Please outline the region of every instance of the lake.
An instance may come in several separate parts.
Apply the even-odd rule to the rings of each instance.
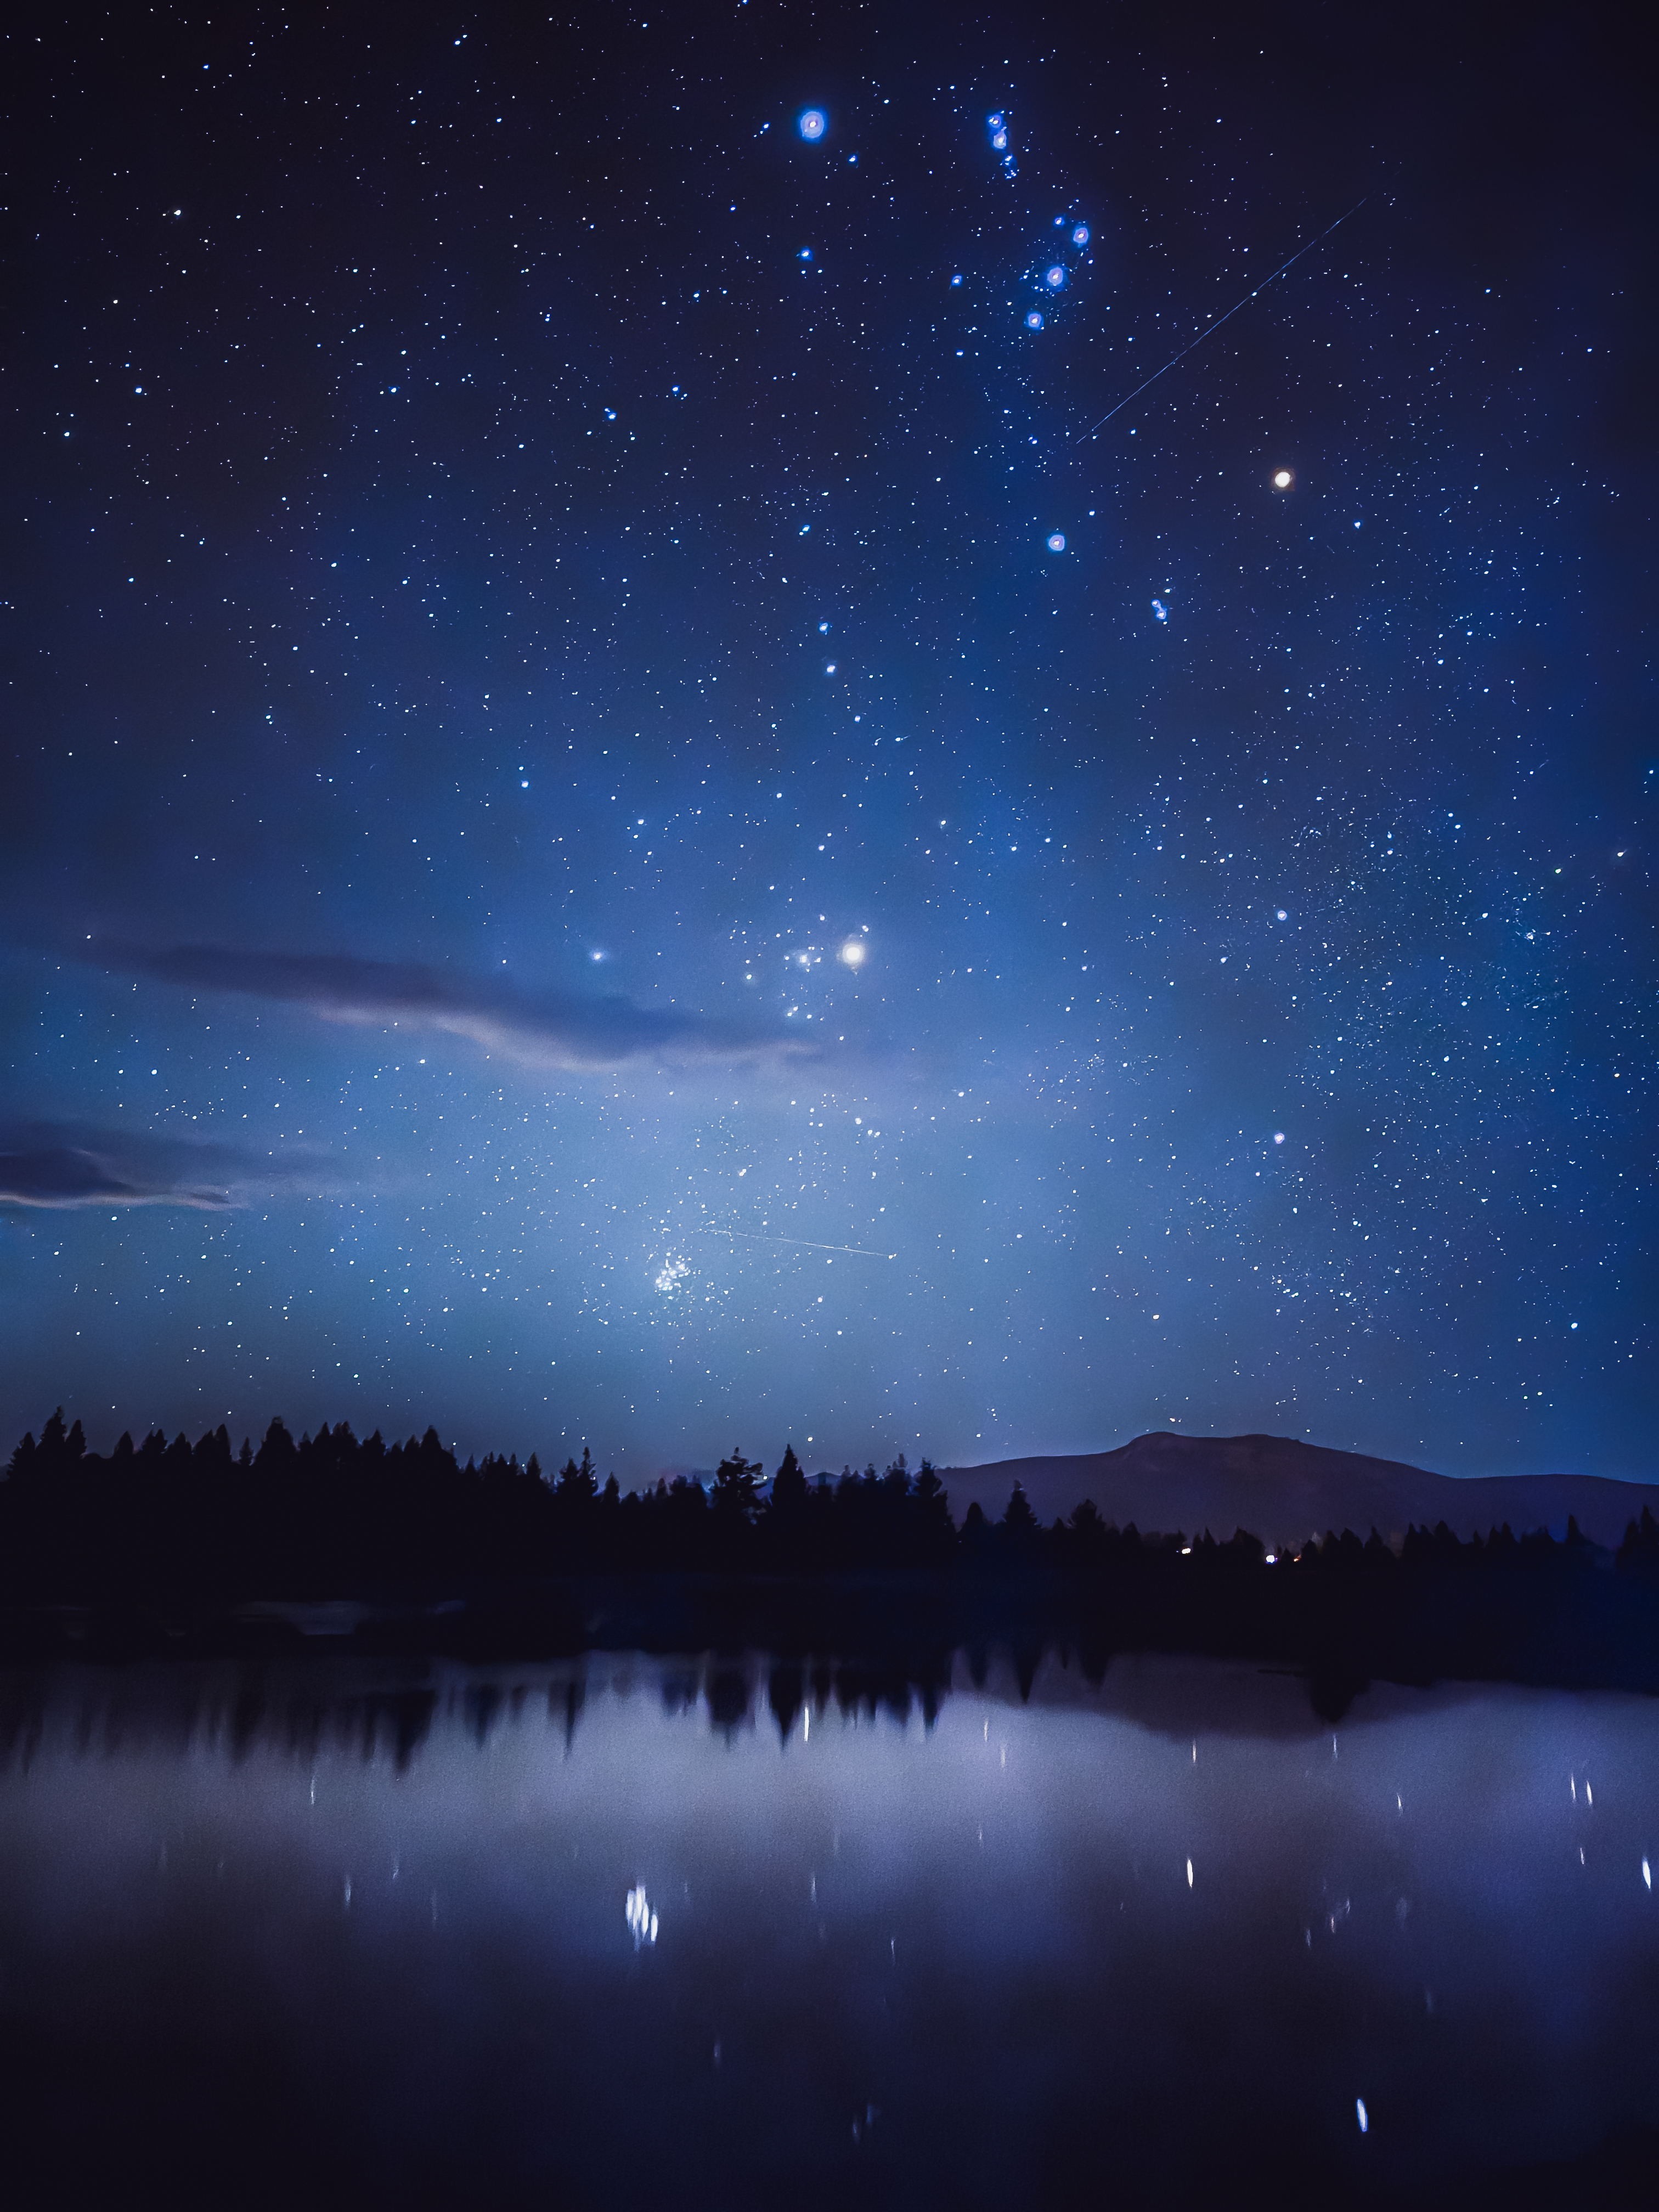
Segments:
[[[927,1704],[849,1670],[602,1655],[576,1664],[481,1669],[307,1658],[270,1667],[16,1670],[0,1681],[0,2098],[13,2174],[35,2169],[62,2188],[164,2174],[181,2195],[321,2196],[576,2205],[1053,2205],[1326,2193],[1331,2201],[1460,2198],[1481,2182],[1544,2203],[1582,2186],[1603,2203],[1651,2155],[1659,2124],[1659,1705],[1629,1697],[1472,1687],[1368,1690],[1333,1730],[1296,1679],[1214,1662],[1117,1659],[1097,1685],[1048,1655],[1027,1695],[994,1653],[981,1682],[960,1655]]]

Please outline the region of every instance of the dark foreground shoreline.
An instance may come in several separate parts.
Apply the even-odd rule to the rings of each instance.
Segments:
[[[1185,1655],[1249,1662],[1302,1675],[1316,1713],[1337,1719],[1372,1680],[1420,1686],[1447,1680],[1659,1694],[1659,1581],[1583,1543],[1554,1545],[1544,1535],[1495,1560],[1430,1538],[1405,1559],[1348,1537],[1272,1565],[1248,1545],[1129,1544],[1123,1559],[1091,1571],[1035,1566],[878,1570],[836,1575],[580,1574],[481,1584],[452,1597],[380,1592],[327,1601],[212,1602],[173,1596],[92,1604],[42,1603],[0,1606],[0,1662],[398,1656],[486,1663],[574,1659],[589,1651],[770,1656],[781,1723],[790,1678],[866,1686],[870,1698],[933,1709],[960,1650],[981,1681],[992,1652],[1006,1655],[1024,1695],[1045,1651],[1054,1650],[1097,1684],[1120,1654]]]
[[[124,1437],[102,1458],[58,1414],[16,1447],[0,1486],[0,1660],[248,1658],[311,1651],[507,1662],[631,1649],[651,1654],[769,1652],[781,1667],[844,1667],[932,1698],[960,1649],[979,1671],[993,1647],[1006,1651],[1024,1692],[1045,1650],[1055,1649],[1097,1681],[1119,1652],[1220,1656],[1301,1673],[1320,1715],[1338,1716],[1367,1682],[1504,1681],[1537,1686],[1659,1692],[1659,1524],[1644,1504],[1616,1551],[1588,1540],[1570,1517],[1565,1538],[1499,1527],[1462,1541],[1446,1524],[1409,1528],[1398,1547],[1345,1529],[1273,1555],[1254,1534],[1147,1534],[1107,1522],[1090,1501],[1045,1527],[1017,1484],[1000,1520],[973,1502],[957,1526],[942,1480],[927,1462],[809,1479],[789,1449],[773,1475],[735,1451],[707,1488],[688,1477],[626,1496],[584,1455],[549,1480],[533,1456],[459,1464],[434,1431],[392,1445],[325,1425],[296,1443],[280,1421],[236,1455],[223,1427],[198,1440]]]

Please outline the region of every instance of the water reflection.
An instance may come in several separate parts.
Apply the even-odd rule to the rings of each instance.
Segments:
[[[529,2198],[567,2203],[1048,2204],[1188,2201],[1249,2171],[1261,2187],[1448,2202],[1482,2183],[1514,2202],[1608,2194],[1659,2116],[1649,2055],[1659,2032],[1659,1918],[1650,1873],[1659,1827],[1659,1709],[1636,1698],[1502,1690],[1366,1692],[1334,1732],[1294,1679],[1199,1662],[1064,1662],[1054,1651],[982,1650],[947,1657],[655,1660],[605,1653],[558,1666],[483,1669],[350,1662],[15,1674],[0,1680],[0,2063],[14,2160],[46,2154],[64,2191],[109,2165],[206,2178],[225,2160],[274,2192],[351,2185],[380,2199]]]

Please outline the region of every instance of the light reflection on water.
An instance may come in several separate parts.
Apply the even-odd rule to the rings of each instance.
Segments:
[[[37,2131],[58,2167],[112,2155],[208,2164],[228,2146],[268,2178],[361,2174],[374,2189],[443,2197],[479,2185],[566,2203],[1097,2203],[1103,2188],[1174,2202],[1249,2169],[1361,2195],[1460,2189],[1471,2173],[1586,2156],[1619,2125],[1659,2124],[1659,1919],[1647,1868],[1659,1826],[1659,1707],[1635,1699],[1502,1690],[1370,1691],[1333,1733],[1296,1681],[1203,1662],[1118,1661],[1097,1690],[1048,1657],[1024,1702],[1011,1674],[975,1690],[961,1661],[935,1714],[831,1670],[604,1656],[569,1668],[407,1670],[364,1664],[12,1675],[0,1692],[0,2050],[14,2145]]]

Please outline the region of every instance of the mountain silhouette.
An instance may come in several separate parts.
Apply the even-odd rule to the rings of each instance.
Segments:
[[[1270,1549],[1291,1549],[1330,1529],[1377,1533],[1396,1547],[1410,1525],[1432,1528],[1443,1521],[1462,1539],[1507,1523],[1516,1531],[1547,1527],[1559,1540],[1571,1514],[1590,1540],[1613,1548],[1645,1503],[1659,1516],[1659,1485],[1570,1474],[1472,1478],[1450,1477],[1402,1463],[1267,1435],[1208,1438],[1151,1431],[1114,1450],[1095,1454],[1026,1457],[939,1470],[958,1519],[976,1502],[988,1516],[1001,1513],[1015,1483],[1020,1483],[1039,1519],[1048,1524],[1091,1498],[1104,1519],[1122,1527],[1230,1535],[1240,1527],[1261,1535]]]

